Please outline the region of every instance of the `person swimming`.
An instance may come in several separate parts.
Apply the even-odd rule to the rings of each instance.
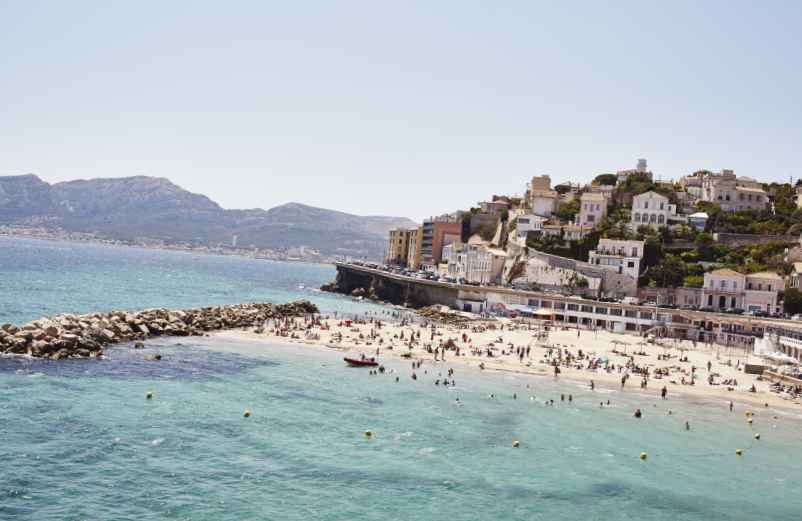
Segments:
[[[634,413],[634,417],[639,419],[642,417],[642,413],[640,409],[638,407]]]

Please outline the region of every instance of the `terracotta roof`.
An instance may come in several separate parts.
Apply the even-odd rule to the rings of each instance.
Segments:
[[[767,271],[762,271],[764,272],[759,272],[753,273],[746,275],[749,277],[768,278],[780,280],[783,280],[783,278],[777,274],[773,272]]]
[[[722,269],[715,270],[709,273],[712,275],[719,276],[743,276],[743,274],[737,272],[731,269],[726,268],[722,268]]]
[[[765,191],[761,188],[754,188],[750,187],[736,186],[736,191],[754,192],[756,193],[765,194]]]
[[[645,196],[652,194],[659,197],[667,200],[668,198],[665,196],[659,193],[652,190],[650,190],[650,191],[639,194],[633,197],[633,199]]]

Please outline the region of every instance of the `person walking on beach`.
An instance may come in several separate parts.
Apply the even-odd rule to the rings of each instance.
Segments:
[[[661,390],[661,397],[664,401],[666,399],[667,395],[667,388],[668,387],[664,386],[663,387]]]

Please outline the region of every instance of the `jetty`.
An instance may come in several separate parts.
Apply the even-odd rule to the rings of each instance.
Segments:
[[[309,301],[297,301],[285,304],[251,303],[176,310],[161,308],[144,310],[139,312],[113,311],[105,313],[83,314],[68,314],[43,318],[18,326],[8,323],[0,326],[0,353],[24,355],[55,360],[67,358],[102,358],[104,346],[126,342],[140,342],[148,338],[160,336],[200,336],[212,331],[262,326],[267,320],[301,316],[320,312],[317,307]]]

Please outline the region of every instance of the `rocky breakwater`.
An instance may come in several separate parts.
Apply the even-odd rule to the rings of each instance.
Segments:
[[[211,331],[261,326],[266,320],[318,313],[317,307],[308,300],[279,305],[264,303],[255,303],[182,310],[152,309],[132,313],[121,311],[80,315],[62,315],[44,318],[19,326],[4,323],[0,328],[0,353],[18,354],[51,359],[101,357],[105,346],[122,342],[131,341],[138,343],[148,338],[159,336],[198,336]]]

